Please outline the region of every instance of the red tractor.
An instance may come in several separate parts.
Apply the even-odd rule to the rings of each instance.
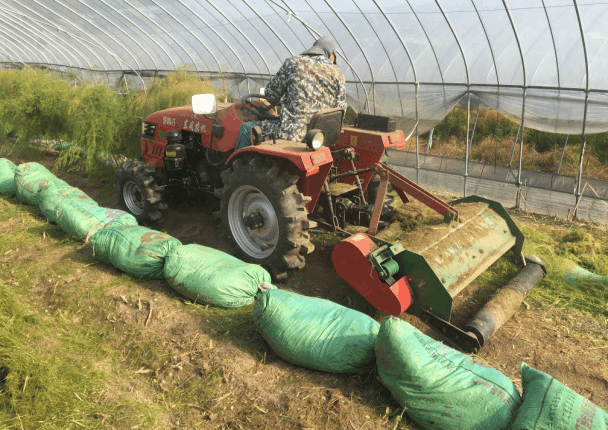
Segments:
[[[374,306],[384,313],[398,315],[408,310],[439,329],[453,341],[469,350],[478,349],[488,334],[471,335],[475,328],[465,332],[450,323],[453,297],[511,248],[520,258],[524,237],[501,204],[473,196],[448,205],[380,162],[388,148],[403,149],[407,139],[390,118],[359,114],[353,127],[343,127],[343,111],[339,109],[324,110],[313,115],[303,142],[279,140],[254,127],[250,146],[235,149],[241,126],[246,121],[279,118],[261,95],[248,95],[239,103],[221,105],[216,109],[214,95],[194,95],[192,105],[164,110],[150,115],[143,122],[141,144],[143,161],[127,163],[117,171],[117,188],[120,202],[141,221],[162,219],[167,208],[166,198],[204,192],[213,193],[220,198],[221,216],[241,259],[266,266],[278,278],[286,276],[290,270],[304,268],[306,255],[314,250],[308,230],[319,224],[348,238],[333,247],[332,260],[337,273]],[[387,242],[375,236],[383,217],[389,212],[385,199],[389,183],[404,204],[414,197],[444,217],[443,231],[433,225],[431,234],[419,236],[409,244]],[[346,223],[369,226],[366,233],[349,234],[344,230]],[[473,203],[477,205],[460,217],[455,205]],[[540,270],[524,277],[538,283]]]
[[[333,229],[342,228],[349,217],[360,222],[370,221],[371,207],[367,202],[370,192],[366,192],[373,175],[372,169],[380,160],[387,148],[402,148],[406,145],[403,133],[393,128],[384,132],[372,130],[364,124],[354,127],[342,127],[343,110],[335,109],[319,112],[312,120],[304,143],[277,140],[272,136],[263,136],[254,128],[253,145],[235,151],[241,124],[246,121],[279,117],[263,101],[261,95],[247,96],[239,103],[222,105],[215,111],[213,95],[194,96],[194,106],[179,107],[156,112],[146,118],[142,129],[141,148],[144,161],[127,163],[117,172],[119,201],[140,221],[156,221],[162,219],[167,209],[167,197],[186,193],[211,192],[221,199],[221,215],[241,258],[271,268],[276,275],[305,266],[305,255],[314,250],[307,230],[317,224],[309,217],[318,205],[323,207],[322,221]],[[339,196],[329,194],[329,184],[338,181],[354,184],[350,192]],[[197,103],[206,97],[210,105],[197,110]]]

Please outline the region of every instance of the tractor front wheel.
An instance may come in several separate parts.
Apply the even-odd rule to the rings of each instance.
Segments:
[[[216,193],[221,199],[221,211],[223,224],[229,228],[232,239],[240,257],[246,261],[262,265],[270,269],[275,277],[285,277],[290,269],[302,269],[305,264],[305,255],[313,251],[314,247],[306,230],[312,225],[308,222],[306,206],[310,199],[299,192],[296,183],[299,178],[282,169],[279,161],[255,155],[235,160],[230,167],[221,174],[225,186]]]
[[[138,161],[125,163],[122,168],[116,171],[117,182],[116,187],[118,195],[119,203],[140,222],[159,222],[164,220],[168,206],[163,197],[163,193],[159,185],[155,169],[147,166],[144,162]]]

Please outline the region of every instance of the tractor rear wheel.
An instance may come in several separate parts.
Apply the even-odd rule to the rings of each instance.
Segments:
[[[221,174],[225,186],[216,193],[221,199],[221,214],[224,225],[228,227],[239,256],[246,261],[266,266],[278,278],[286,277],[289,269],[302,269],[305,264],[305,255],[313,251],[314,247],[306,230],[313,224],[308,221],[306,205],[311,199],[300,193],[296,185],[298,177],[281,168],[281,162],[258,155],[236,159],[230,167]]]
[[[163,197],[163,192],[159,185],[159,182],[154,168],[148,166],[142,161],[128,162],[116,171],[117,182],[116,187],[120,204],[140,222],[159,222],[164,220],[168,206]]]

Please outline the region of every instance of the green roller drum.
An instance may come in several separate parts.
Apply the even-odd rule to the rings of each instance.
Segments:
[[[470,196],[451,203],[451,208],[457,216],[443,218],[448,221],[431,222],[412,231],[393,231],[393,242],[381,237],[358,233],[337,244],[332,252],[333,264],[339,274],[377,309],[386,314],[397,316],[406,311],[419,317],[443,334],[447,339],[464,350],[471,351],[478,350],[482,344],[475,334],[461,329],[450,323],[454,298],[474,280],[507,252],[512,251],[524,267],[523,250],[524,236],[502,205],[497,202],[477,196]]]
[[[523,234],[501,204],[481,197],[471,196],[452,203],[457,209],[465,203],[474,204],[469,206],[470,212],[463,214],[459,212],[460,221],[446,224],[445,228],[431,227],[432,231],[427,234],[423,231],[418,234],[426,239],[407,243],[407,248],[393,257],[394,261],[398,263],[401,271],[411,277],[410,285],[415,292],[415,297],[410,312],[419,314],[425,309],[432,308],[433,314],[449,322],[453,298],[465,288],[476,278],[511,249],[518,257],[522,255],[524,238]]]

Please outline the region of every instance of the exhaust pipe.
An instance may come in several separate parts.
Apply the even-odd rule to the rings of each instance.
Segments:
[[[545,266],[539,258],[535,256],[525,256],[526,265],[508,284],[501,288],[498,292],[463,328],[464,331],[473,333],[477,338],[481,346],[507,321],[514,315],[525,298],[531,290],[547,273]]]

